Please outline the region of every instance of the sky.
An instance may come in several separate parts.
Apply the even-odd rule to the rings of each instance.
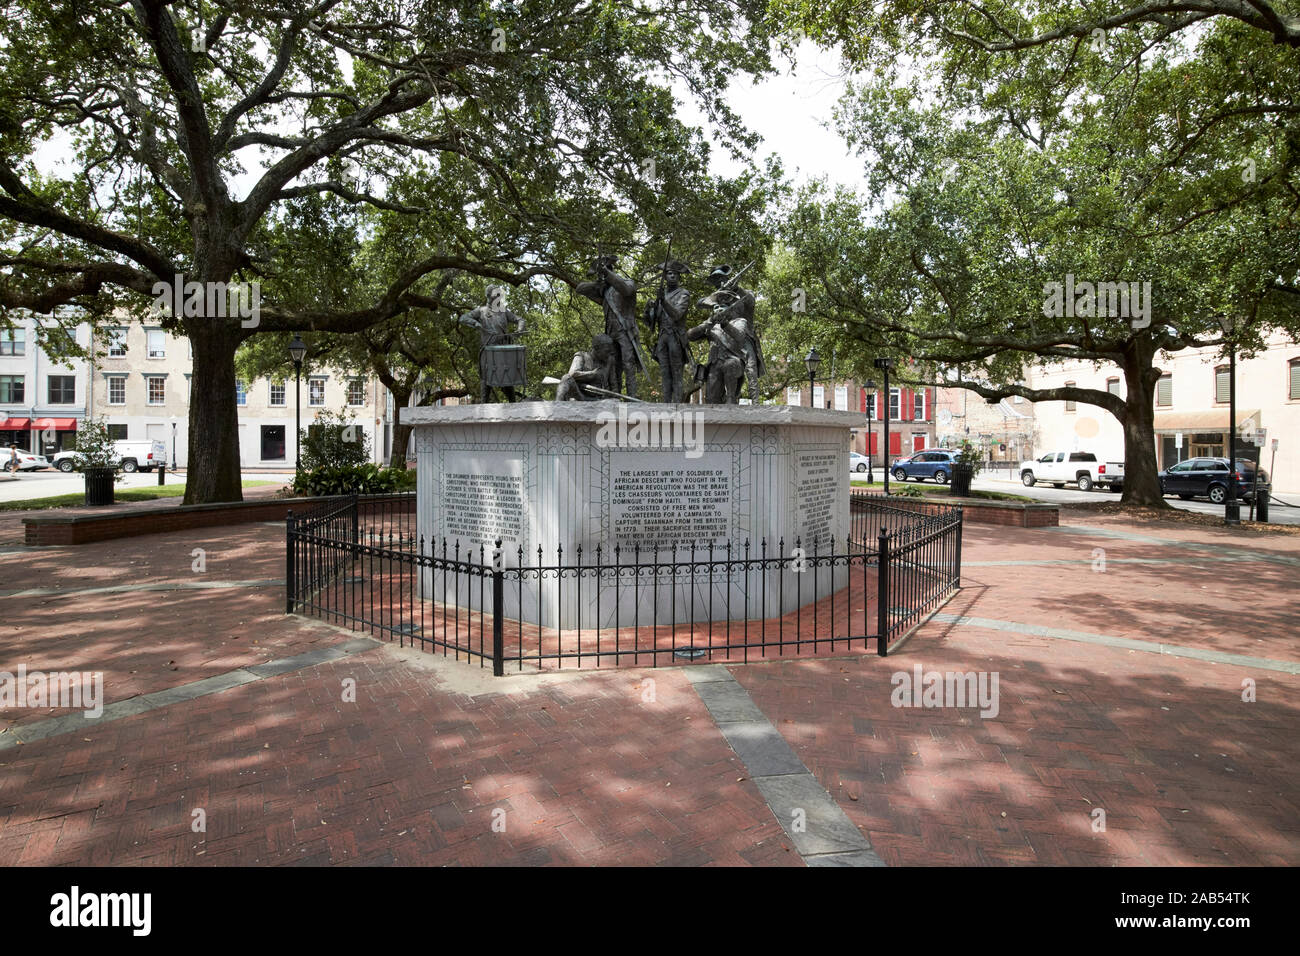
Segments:
[[[798,46],[794,67],[756,84],[745,81],[733,82],[727,97],[728,104],[742,117],[747,127],[763,136],[759,157],[775,152],[781,159],[787,174],[799,184],[824,175],[831,185],[859,186],[862,179],[862,160],[850,155],[847,146],[832,128],[832,110],[845,89],[845,78],[837,53],[820,49],[807,39]],[[711,173],[734,176],[742,170],[726,151],[714,145]],[[685,93],[678,92],[682,121],[709,130],[706,119]]]

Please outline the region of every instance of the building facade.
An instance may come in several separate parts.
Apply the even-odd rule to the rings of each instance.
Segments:
[[[91,345],[91,326],[87,323],[79,324],[68,334],[54,318],[20,314],[13,317],[13,329],[0,329],[0,446],[15,444],[21,449],[48,457],[73,444],[80,423],[87,414],[90,363],[84,359],[54,361],[40,344],[43,336],[70,334],[78,346],[86,350]]]
[[[1275,493],[1300,493],[1300,347],[1281,333],[1271,337],[1265,349],[1252,358],[1238,358],[1236,366],[1236,396],[1239,457],[1259,458],[1272,477]],[[1187,458],[1228,455],[1229,363],[1216,347],[1158,354],[1155,365],[1163,372],[1156,391],[1154,416],[1157,462],[1162,469]],[[1093,451],[1100,457],[1122,458],[1125,450],[1120,421],[1099,407],[1074,402],[1043,402],[1036,405],[1035,416],[1039,426],[1038,450],[1057,448]],[[1122,371],[1115,365],[1094,366],[1090,363],[1068,363],[1030,372],[1030,387],[1047,388],[1074,385],[1126,394]],[[1263,448],[1243,440],[1245,432],[1266,431]]]
[[[862,427],[853,430],[851,450],[870,457],[878,464],[884,464],[885,434],[885,396],[882,388],[867,389],[860,382],[847,381],[834,384],[815,384],[812,391],[812,406],[843,411],[859,411],[863,417]],[[891,461],[937,445],[935,417],[935,389],[931,387],[912,388],[891,386],[889,396],[889,423],[888,456]],[[807,386],[786,388],[786,405],[807,405],[809,401]]]
[[[115,438],[161,440],[166,444],[169,460],[182,467],[187,464],[192,349],[188,339],[152,325],[132,321],[97,330],[91,402],[92,414],[106,421]],[[300,396],[295,394],[295,380],[260,379],[236,384],[241,468],[295,469],[295,411],[300,397],[302,427],[309,428],[321,411],[352,413],[359,433],[367,436],[372,462],[386,463],[392,435],[392,411],[387,392],[374,376],[315,370],[302,376]]]
[[[970,390],[957,388],[941,388],[936,390],[936,421],[939,445],[953,449],[968,440],[983,452],[986,460],[997,462],[1017,462],[1031,456],[1037,440],[1035,405],[1019,395],[991,403]]]

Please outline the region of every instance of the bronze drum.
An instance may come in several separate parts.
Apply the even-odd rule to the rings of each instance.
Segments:
[[[497,345],[484,347],[481,351],[481,375],[483,384],[491,388],[522,388],[526,386],[525,345]]]

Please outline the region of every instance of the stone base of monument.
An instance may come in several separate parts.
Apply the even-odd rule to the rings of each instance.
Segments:
[[[617,627],[780,616],[845,586],[850,569],[825,557],[847,550],[849,533],[849,436],[862,419],[859,414],[786,406],[635,405],[604,400],[593,402],[495,404],[401,410],[402,422],[414,425],[417,460],[417,527],[432,554],[467,552],[491,566],[497,541],[502,542],[498,562],[510,572],[502,599],[505,616],[544,627]],[[432,601],[491,611],[491,580],[481,569],[459,576],[426,568],[420,593]]]

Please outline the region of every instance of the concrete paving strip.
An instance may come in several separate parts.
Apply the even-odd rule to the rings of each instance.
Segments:
[[[1220,558],[1272,561],[1291,565],[1300,566],[1300,558],[1271,551],[1252,549],[1238,545],[1178,540],[1090,526],[1061,525],[1036,529],[1041,531],[1076,534],[1082,537],[1099,537],[1205,552]]]
[[[369,638],[355,638],[339,644],[311,650],[302,654],[236,669],[199,680],[105,705],[102,714],[96,718],[86,717],[82,711],[29,724],[9,728],[0,734],[0,750],[68,733],[84,732],[103,722],[117,720],[237,687],[281,674],[344,658],[371,649],[384,646],[382,642]]]
[[[864,835],[851,822],[743,688],[723,665],[705,665],[682,669],[730,746],[740,759],[774,815],[808,866],[885,866]]]
[[[36,588],[20,590],[0,590],[0,597],[38,597],[125,593],[147,591],[203,590],[237,588],[284,587],[284,579],[254,579],[227,581],[165,581],[125,585],[117,585],[82,588]]]
[[[970,626],[1015,633],[1021,635],[1084,643],[1251,668],[1276,671],[1291,674],[1300,674],[1300,662],[1284,661],[1114,636],[1047,627],[1017,622],[942,613],[937,613],[930,619],[936,623]]]

